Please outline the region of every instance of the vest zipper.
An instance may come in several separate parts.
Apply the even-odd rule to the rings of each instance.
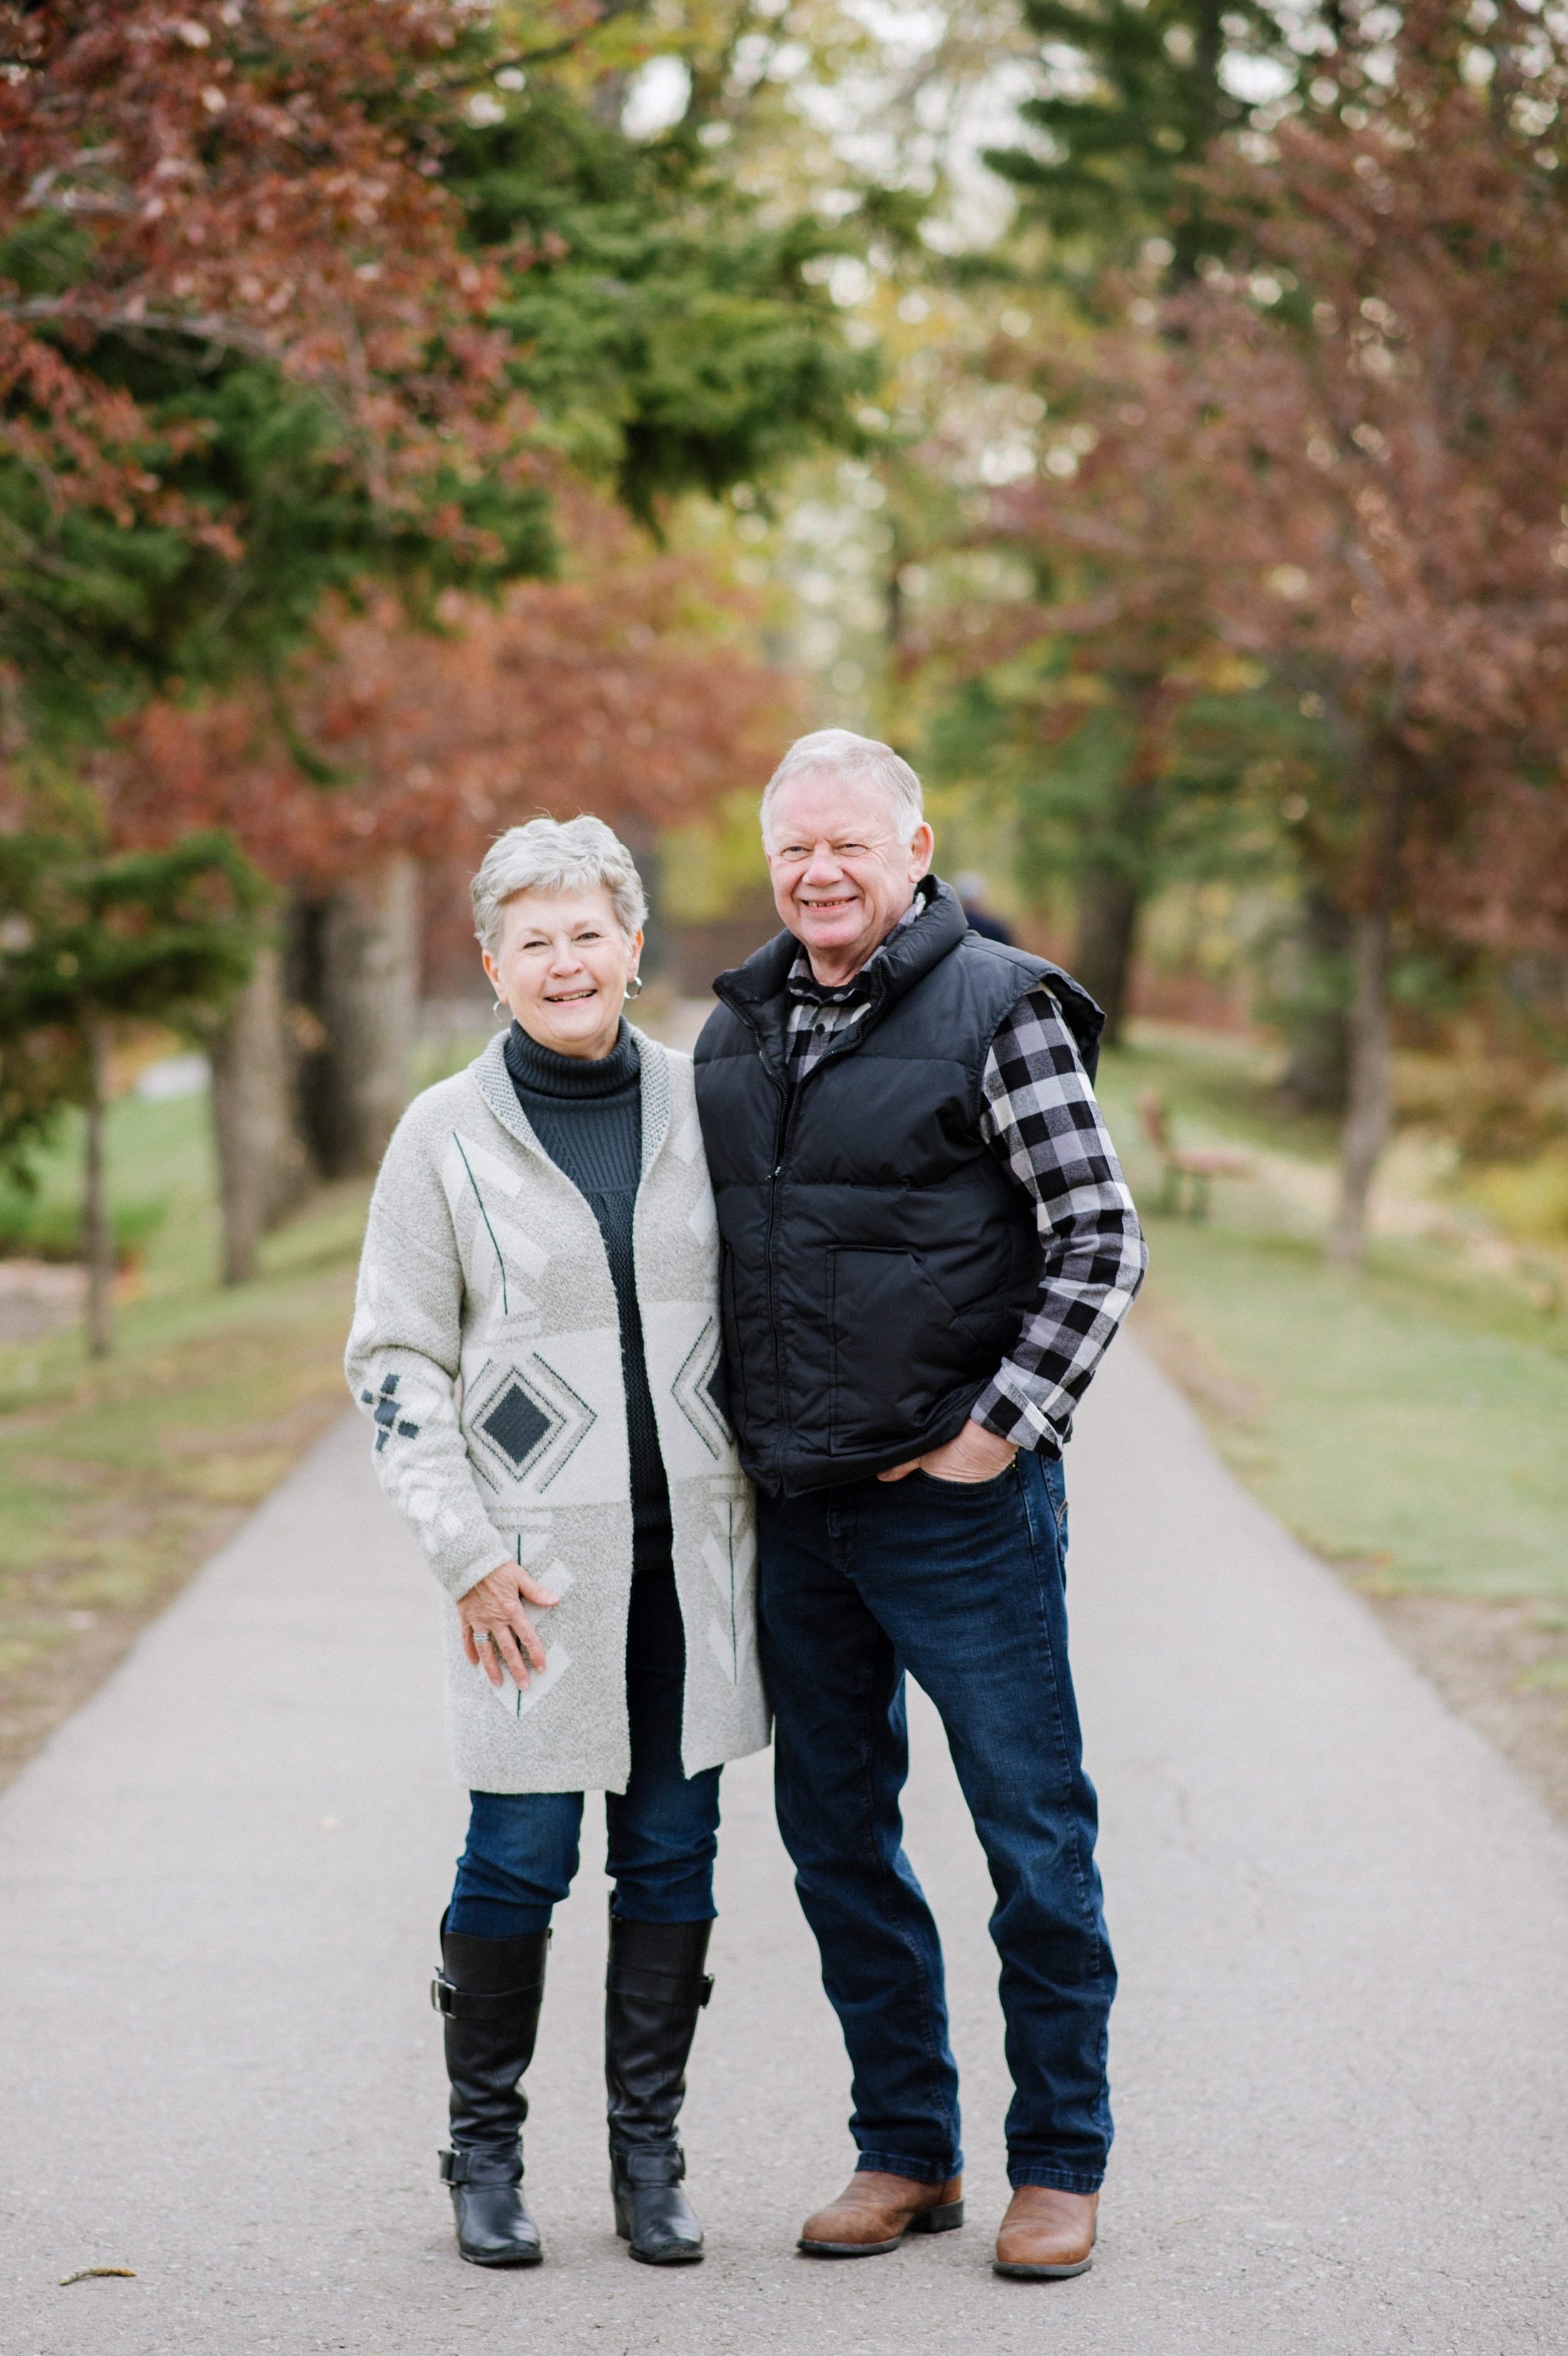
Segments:
[[[784,1161],[784,1151],[795,1089],[784,1089],[775,1131],[774,1163],[771,1173],[764,1257],[770,1328],[774,1363],[774,1397],[779,1435],[775,1450],[775,1471],[783,1486],[783,1437],[784,1427],[784,1399],[779,1326],[776,1308],[773,1239],[776,1214],[776,1193]]]
[[[792,1086],[774,1077],[762,1051],[762,1029],[750,1011],[733,1007],[730,1011],[745,1023],[758,1041],[759,1057],[779,1092],[781,1102],[773,1145],[774,1161],[769,1177],[769,1198],[764,1245],[765,1286],[774,1366],[774,1398],[780,1437],[775,1446],[775,1471],[783,1486],[783,1433],[785,1427],[785,1404],[779,1323],[777,1315],[773,1244],[776,1219],[776,1189],[783,1173],[793,1107],[801,1090],[824,1066],[859,1044],[869,1026],[871,1015],[880,1011],[880,992],[860,1022],[841,1032],[805,1077]]]
[[[776,1215],[776,1190],[785,1164],[789,1131],[795,1108],[803,1090],[827,1063],[858,1044],[864,1029],[864,1023],[852,1025],[830,1044],[827,1052],[803,1078],[783,1089],[781,1108],[775,1130],[774,1161],[770,1176],[769,1203],[764,1253],[769,1318],[774,1362],[774,1393],[780,1434],[775,1454],[775,1468],[783,1486],[783,1435],[787,1425],[779,1323],[776,1312],[773,1242]]]

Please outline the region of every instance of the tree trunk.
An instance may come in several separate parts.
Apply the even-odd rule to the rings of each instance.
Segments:
[[[298,1125],[292,1044],[287,1032],[281,956],[275,946],[260,950],[250,980],[235,1000],[227,1022],[211,1042],[212,1108],[222,1211],[224,1282],[247,1282],[254,1272],[257,1242],[299,1198],[309,1178],[309,1155]]]
[[[1391,1041],[1388,999],[1391,923],[1386,905],[1362,915],[1353,930],[1354,996],[1350,1020],[1349,1098],[1342,1141],[1339,1201],[1327,1248],[1330,1261],[1344,1268],[1358,1265],[1364,1252],[1369,1196],[1374,1172],[1391,1130],[1392,1110]]]
[[[1392,1051],[1389,992],[1393,910],[1398,888],[1403,809],[1397,778],[1376,796],[1371,813],[1366,901],[1351,929],[1353,993],[1350,1015],[1348,1106],[1342,1138],[1339,1198],[1328,1245],[1329,1261],[1340,1267],[1356,1267],[1364,1254],[1369,1198],[1372,1179],[1391,1129],[1392,1118]]]
[[[408,1099],[419,997],[419,937],[417,870],[413,860],[402,856],[380,864],[361,880],[341,886],[324,903],[304,912],[302,998],[322,1025],[322,1044],[308,1053],[301,1066],[301,1092],[308,1133],[322,1168],[331,1177],[375,1170]]]
[[[1119,1044],[1125,1013],[1128,984],[1141,897],[1136,880],[1120,867],[1093,862],[1082,869],[1079,885],[1079,923],[1073,963],[1074,977],[1099,1004],[1105,1014],[1104,1044]]]
[[[1349,924],[1343,910],[1318,878],[1310,878],[1304,887],[1298,950],[1299,971],[1278,1010],[1287,1045],[1287,1058],[1280,1089],[1289,1103],[1299,1111],[1343,1115],[1347,1109],[1349,1039],[1344,982],[1349,947]]]
[[[112,1305],[114,1256],[107,1189],[104,1130],[108,1088],[111,1033],[107,1021],[91,1012],[85,1025],[88,1073],[82,1237],[87,1278],[86,1328],[88,1353],[96,1358],[108,1355],[112,1345]]]

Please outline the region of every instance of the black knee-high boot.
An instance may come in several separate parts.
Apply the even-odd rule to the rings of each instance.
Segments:
[[[536,2265],[542,2255],[538,2232],[519,2190],[523,2172],[520,2133],[528,2107],[519,2082],[532,2059],[543,1992],[549,1932],[502,1940],[450,1933],[443,1916],[441,1937],[443,1965],[432,1986],[432,2002],[443,2018],[453,2147],[440,2154],[441,2174],[451,2189],[462,2257],[477,2265],[500,2267]]]
[[[700,2011],[712,1989],[703,1970],[711,1926],[709,1922],[658,1926],[623,1920],[612,1912],[606,1990],[606,2081],[613,2195],[617,2233],[629,2243],[631,2256],[650,2264],[693,2264],[702,2258],[702,2230],[682,2190],[686,2161],[674,2127],[685,2094],[684,2072]]]

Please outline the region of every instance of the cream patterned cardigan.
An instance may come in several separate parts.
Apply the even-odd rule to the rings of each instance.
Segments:
[[[375,1427],[375,1465],[385,1491],[411,1526],[443,1590],[448,1720],[456,1774],[467,1787],[502,1793],[624,1789],[630,1766],[624,1665],[634,1529],[617,1308],[607,1258],[592,1207],[540,1146],[517,1100],[498,1035],[466,1071],[422,1093],[407,1110],[388,1148],[371,1204],[345,1370],[357,1402]],[[765,1746],[770,1719],[755,1657],[755,1515],[724,1410],[718,1304],[719,1240],[696,1108],[691,1060],[635,1031],[641,1059],[643,1153],[633,1240],[647,1370],[670,1494],[676,1580],[688,1640],[681,1757],[688,1775]],[[529,1611],[547,1650],[547,1667],[520,1692],[507,1677],[498,1694],[464,1655],[454,1600],[506,1558],[523,1563],[563,1599],[555,1609]]]

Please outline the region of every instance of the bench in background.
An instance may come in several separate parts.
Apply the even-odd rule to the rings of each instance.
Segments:
[[[1177,1147],[1172,1137],[1167,1107],[1158,1096],[1147,1090],[1138,1097],[1137,1107],[1146,1136],[1162,1162],[1163,1183],[1160,1207],[1170,1215],[1181,1211],[1183,1189],[1187,1191],[1189,1216],[1200,1220],[1208,1215],[1212,1181],[1218,1177],[1247,1178],[1253,1176],[1253,1156],[1242,1151],[1224,1147],[1188,1149]]]

